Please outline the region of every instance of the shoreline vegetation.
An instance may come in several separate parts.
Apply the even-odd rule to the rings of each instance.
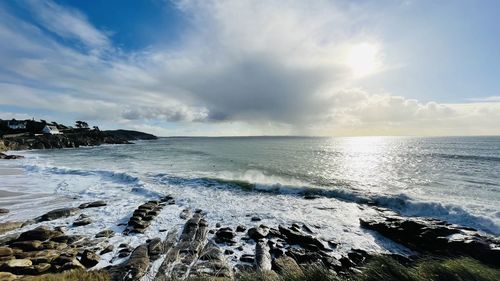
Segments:
[[[113,202],[95,201],[53,210],[25,221],[2,221],[1,216],[9,213],[9,209],[0,209],[0,280],[142,280],[256,280],[282,281],[309,280],[363,281],[382,280],[406,280],[410,281],[431,280],[500,280],[500,238],[480,232],[474,229],[430,218],[416,217],[404,217],[393,211],[368,204],[359,204],[377,211],[377,216],[367,219],[359,219],[360,226],[376,237],[384,237],[411,250],[415,255],[408,256],[370,252],[354,248],[341,255],[334,252],[338,245],[335,241],[325,241],[315,235],[314,228],[306,223],[287,225],[263,225],[259,217],[241,218],[251,221],[254,226],[248,228],[243,225],[223,225],[209,221],[206,212],[200,209],[183,209],[179,216],[186,223],[179,229],[167,225],[153,238],[142,235],[163,211],[176,204],[176,198],[166,194],[137,206],[126,222],[116,226],[124,236],[135,235],[144,239],[138,247],[132,247],[127,244],[114,245],[109,240],[118,233],[110,229],[95,229],[96,235],[75,235],[67,233],[69,228],[86,228],[100,217],[88,217],[86,209],[104,207]],[[5,123],[0,120],[2,135],[0,150],[65,148],[110,143],[128,143],[132,140],[157,138],[148,134],[126,130],[101,131],[95,126],[92,130],[82,121],[72,128],[54,123],[47,129],[48,123],[40,122],[29,129],[30,120],[26,120],[24,129],[8,128],[10,123],[19,126],[19,122]],[[250,246],[254,249],[253,254],[243,254],[236,260],[229,261],[243,249],[243,245]],[[101,260],[110,261],[108,266],[94,270]],[[314,200],[318,197],[309,194],[299,194],[308,200]],[[20,158],[10,155],[0,154],[0,158],[15,159]],[[35,132],[44,124],[42,133]],[[220,246],[229,246],[224,251]],[[71,223],[61,223],[70,219]]]
[[[153,135],[141,132],[129,130],[101,130],[96,126],[90,128],[86,122],[82,121],[77,121],[74,126],[68,126],[54,122],[49,123],[43,120],[39,121],[31,120],[0,120],[0,152],[11,150],[47,149],[60,148],[77,148],[81,146],[96,146],[104,144],[128,144],[135,140],[147,140],[158,139]]]

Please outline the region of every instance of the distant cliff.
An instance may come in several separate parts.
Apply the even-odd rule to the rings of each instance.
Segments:
[[[127,140],[152,140],[157,139],[157,137],[151,134],[149,134],[137,131],[127,130],[106,130],[108,131],[104,131],[107,135],[112,136],[116,138],[119,138]]]

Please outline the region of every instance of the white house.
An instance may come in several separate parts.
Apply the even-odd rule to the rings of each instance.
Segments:
[[[48,125],[47,125],[43,128],[42,132],[45,134],[49,134],[53,135],[57,134],[61,134],[61,133],[56,126]]]
[[[9,121],[8,122],[8,127],[11,129],[26,129],[26,121],[19,121],[14,119]]]

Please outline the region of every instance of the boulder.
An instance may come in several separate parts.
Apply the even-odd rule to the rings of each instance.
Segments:
[[[92,220],[89,218],[78,218],[80,219],[76,220],[73,222],[73,226],[75,226],[75,227],[87,225],[92,223]]]
[[[20,249],[24,251],[34,251],[43,249],[43,247],[41,241],[35,240],[31,240],[33,241],[19,241],[15,242],[10,245],[12,248],[16,248]]]
[[[243,254],[240,258],[239,260],[242,262],[252,263],[252,265],[255,261],[255,256],[251,254]]]
[[[9,213],[9,210],[4,208],[0,208],[0,215],[1,215]]]
[[[279,232],[284,235],[286,239],[289,244],[297,244],[301,246],[315,250],[315,249],[324,250],[328,250],[328,248],[324,245],[322,241],[310,235],[304,233],[297,229],[286,228],[279,225]]]
[[[289,274],[294,275],[302,275],[303,271],[302,270],[294,259],[288,256],[283,256],[273,260],[272,265],[272,269],[281,275]]]
[[[271,256],[269,247],[267,243],[267,240],[264,239],[262,240],[257,241],[255,251],[255,261],[256,269],[259,270],[263,271],[267,271],[271,270],[272,265],[271,264]]]
[[[82,254],[80,258],[80,263],[86,267],[86,268],[90,268],[98,264],[100,260],[100,256],[95,253],[89,250],[85,250]]]
[[[114,236],[115,234],[116,233],[112,230],[107,229],[109,230],[104,230],[100,232],[95,235],[96,238],[103,238],[101,237],[109,238]]]
[[[84,203],[82,204],[77,208],[82,209],[98,207],[106,206],[108,204],[104,201],[93,201],[95,202]]]
[[[10,256],[13,255],[14,251],[11,248],[7,247],[0,247],[0,257]]]
[[[248,229],[247,233],[250,238],[256,241],[263,238],[267,237],[269,233],[269,227],[262,225],[258,226],[260,227],[255,227]]]
[[[108,269],[112,280],[140,280],[146,273],[150,263],[148,253],[148,247],[146,244],[139,246],[133,251],[128,260],[124,263],[120,265],[112,267]]]
[[[62,232],[53,230],[46,226],[40,226],[36,228],[22,233],[18,239],[17,238],[18,241],[37,240],[44,241],[52,238],[58,236],[62,235]]]
[[[225,227],[217,230],[217,231],[215,234],[215,241],[218,243],[222,243],[227,242],[232,243],[234,242],[233,239],[235,236],[235,234],[230,227]]]
[[[63,208],[59,209],[53,210],[43,215],[38,218],[38,221],[49,221],[61,218],[72,216],[78,213],[79,209],[77,208]]]
[[[99,253],[100,255],[104,255],[105,254],[113,251],[114,250],[114,246],[110,244]]]
[[[480,233],[472,229],[450,224],[440,220],[423,218],[410,218],[402,217],[390,211],[383,211],[379,217],[368,219],[360,219],[360,223],[362,227],[375,231],[388,238],[418,252],[423,252],[434,255],[455,256],[465,255],[470,256],[483,262],[498,267],[500,266],[500,239]]]
[[[238,225],[236,228],[236,232],[245,232],[247,228],[245,227],[247,226],[242,225]]]

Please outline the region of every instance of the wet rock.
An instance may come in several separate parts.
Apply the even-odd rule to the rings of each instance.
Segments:
[[[112,252],[114,250],[114,246],[112,245],[108,245],[107,247],[102,250],[102,251],[98,254],[103,255],[107,253]]]
[[[400,243],[413,250],[437,255],[452,256],[465,255],[470,256],[483,262],[495,266],[500,266],[500,240],[497,238],[481,234],[476,231],[469,228],[465,228],[434,219],[416,218],[407,218],[399,216],[392,212],[388,211],[384,211],[379,218],[365,219],[360,219],[361,226],[367,229],[373,230],[394,241]]]
[[[286,253],[286,255],[291,257],[292,258],[299,264],[310,264],[317,263],[322,261],[322,256],[319,252],[311,251],[306,249],[290,248]]]
[[[242,225],[238,225],[236,228],[236,232],[245,232],[247,228],[245,227],[247,226]]]
[[[98,207],[106,206],[108,204],[104,201],[93,201],[95,202],[84,203],[82,204],[77,208],[82,209]]]
[[[234,254],[234,251],[229,249],[226,249],[224,252],[225,255],[230,255]]]
[[[5,223],[0,223],[0,234],[6,233],[6,232],[17,229],[23,226],[23,222],[3,222]]]
[[[24,232],[23,232],[17,240],[19,241],[36,240],[44,241],[54,237],[62,235],[62,232],[53,230],[46,226],[40,226],[36,228],[35,229]]]
[[[101,237],[108,238],[113,237],[115,234],[116,233],[112,230],[107,229],[109,230],[104,230],[100,232],[95,235],[95,238],[103,238]]]
[[[255,260],[255,256],[251,254],[243,254],[240,258],[239,260],[242,262],[252,263],[253,264]]]
[[[267,237],[269,233],[269,227],[262,225],[258,226],[260,227],[255,227],[248,229],[247,233],[250,238],[256,241],[263,238]]]
[[[256,222],[257,221],[261,221],[262,219],[260,217],[254,216],[251,218],[251,221]]]
[[[57,236],[50,239],[50,241],[61,243],[72,244],[85,238],[84,236],[80,235],[59,235],[61,236]]]
[[[227,242],[232,243],[234,242],[233,239],[235,236],[235,234],[230,227],[225,227],[217,230],[217,231],[215,234],[215,241],[218,243],[222,243]]]
[[[63,208],[59,209],[53,210],[43,215],[36,220],[40,221],[49,221],[61,218],[72,216],[78,213],[79,209],[77,208]]]
[[[17,155],[9,155],[2,153],[0,153],[0,159],[12,160],[13,159],[23,159],[24,157],[25,156]]]
[[[24,251],[34,251],[43,249],[42,243],[41,242],[37,240],[32,240],[34,241],[21,241],[15,242],[10,245],[12,248],[16,248],[20,249]]]
[[[283,234],[286,238],[287,242],[290,244],[297,244],[307,248],[323,250],[328,250],[324,244],[318,239],[310,235],[303,233],[299,230],[295,229],[291,229],[280,226],[279,225],[279,230],[281,234]]]
[[[118,266],[112,267],[108,270],[113,281],[114,280],[140,280],[145,274],[148,268],[150,263],[148,253],[148,245],[141,245],[134,250],[127,261],[123,264]]]
[[[9,210],[4,208],[0,208],[0,215],[3,215],[9,213]]]
[[[89,250],[85,250],[82,254],[80,259],[80,263],[86,267],[86,268],[90,268],[98,264],[100,260],[100,256],[95,253]]]
[[[320,198],[321,196],[314,194],[305,194],[304,197],[304,199],[308,200],[312,200]]]
[[[160,238],[153,238],[155,239],[151,239],[148,243],[148,254],[152,260],[156,260],[163,252],[164,250],[164,246]]]
[[[87,225],[92,223],[92,220],[90,218],[86,217],[85,217],[80,216],[78,219],[73,222],[73,226],[82,226]]]

